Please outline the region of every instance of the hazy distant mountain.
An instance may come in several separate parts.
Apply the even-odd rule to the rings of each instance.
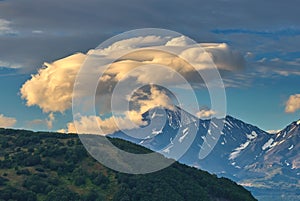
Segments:
[[[143,135],[143,139],[135,138],[141,133],[140,129],[134,129],[128,132],[130,136],[122,132],[115,133],[111,136],[128,140],[163,154],[168,157],[177,159],[181,162],[191,166],[206,170],[212,173],[230,178],[250,188],[258,194],[273,193],[272,189],[281,195],[297,194],[300,186],[300,158],[298,153],[300,153],[300,121],[294,122],[286,128],[278,133],[272,135],[262,130],[257,127],[227,115],[224,119],[201,120],[177,107],[174,110],[170,110],[161,108],[155,108],[147,112],[143,116],[144,120],[148,122],[150,128],[142,131]],[[175,147],[192,140],[190,147],[182,157],[177,158],[177,151]],[[213,148],[209,155],[202,160],[200,156],[202,150]]]

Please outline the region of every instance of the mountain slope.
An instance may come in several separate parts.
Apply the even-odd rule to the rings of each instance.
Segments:
[[[291,200],[300,198],[297,194],[300,187],[300,159],[299,155],[300,149],[300,121],[294,122],[279,133],[272,135],[262,130],[257,127],[227,115],[224,119],[214,119],[204,120],[196,118],[178,107],[173,111],[161,108],[155,108],[147,112],[143,115],[144,119],[151,125],[149,130],[143,130],[143,139],[131,137],[122,132],[113,133],[113,137],[123,138],[146,147],[152,150],[160,152],[167,157],[174,158],[183,163],[193,167],[206,170],[212,173],[229,178],[244,185],[257,195],[269,195],[268,200],[277,198],[280,200],[282,196],[296,195],[296,198],[288,198]],[[180,149],[180,145],[187,141],[191,141],[190,145],[183,156],[179,157],[173,153],[177,145]],[[206,150],[211,151],[205,158],[201,158],[201,153]],[[140,129],[133,130],[128,133],[134,133],[134,136],[138,136]],[[196,130],[196,134],[192,133]]]
[[[297,173],[299,176],[300,172],[300,159],[298,150],[300,150],[300,120],[292,123],[272,137],[270,141],[271,141],[269,147],[268,145],[268,150],[264,157],[264,158],[266,165],[274,165],[276,164],[285,167],[289,169],[294,170],[298,169],[299,171]]]
[[[183,163],[221,175],[232,178],[239,177],[238,173],[248,166],[255,163],[267,151],[261,148],[266,144],[271,137],[268,133],[256,127],[229,116],[223,119],[202,120],[197,118],[177,107],[174,111],[161,108],[155,108],[147,112],[143,116],[145,121],[150,124],[150,128],[142,131],[143,135],[142,139],[132,137],[142,133],[140,129],[133,129],[127,133],[117,132],[110,136],[125,139],[161,153],[167,157],[173,158]],[[191,141],[184,155],[177,158],[175,147],[186,148],[182,144]],[[201,157],[201,153],[209,153],[205,158]]]
[[[263,147],[265,150],[265,154],[255,163],[248,167],[247,166],[248,175],[241,181],[245,186],[248,185],[253,189],[258,192],[257,195],[261,194],[261,195],[265,194],[270,191],[279,196],[284,196],[289,200],[299,200],[300,198],[299,192],[300,186],[300,159],[299,155],[300,147],[300,121],[295,121],[282,130],[276,134],[271,135],[271,137],[268,141]],[[253,177],[250,175],[254,173],[259,174],[261,177]],[[292,198],[286,196],[296,195]]]
[[[133,200],[163,200],[211,200],[213,201],[222,200],[226,201],[255,200],[247,190],[231,181],[224,178],[218,178],[206,172],[200,170],[176,163],[165,169],[154,173],[143,175],[131,175],[118,173],[105,167],[89,156],[80,141],[77,135],[70,135],[50,133],[36,133],[29,131],[5,129],[0,129],[0,200],[49,200],[53,201],[76,200],[114,200],[118,201]],[[149,153],[150,151],[144,148],[122,140],[115,139],[111,139],[112,143],[128,151],[135,153]],[[103,137],[90,135],[90,137],[93,141]]]

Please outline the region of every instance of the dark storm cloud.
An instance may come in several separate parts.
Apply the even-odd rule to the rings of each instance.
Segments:
[[[154,27],[170,29],[181,32],[200,42],[216,42],[224,40],[220,34],[216,34],[211,30],[224,29],[270,30],[284,27],[299,26],[297,0],[285,2],[281,1],[253,1],[231,0],[205,1],[193,0],[187,1],[177,0],[173,1],[151,0],[145,1],[135,0],[127,1],[107,0],[103,1],[95,0],[84,1],[80,0],[51,1],[39,0],[12,0],[0,2],[0,18],[10,22],[9,26],[14,31],[15,35],[0,35],[0,61],[10,64],[17,63],[32,69],[38,67],[45,61],[51,61],[79,51],[83,52],[94,47],[107,38],[124,31],[137,28]]]
[[[43,62],[49,62],[69,55],[75,53],[79,51],[86,51],[91,48],[95,46],[95,41],[102,40],[106,39],[105,35],[93,35],[85,34],[87,35],[65,36],[50,36],[52,35],[41,36],[33,37],[35,36],[21,37],[0,37],[0,61],[7,63],[14,67],[15,66],[20,66],[29,70],[40,68]]]

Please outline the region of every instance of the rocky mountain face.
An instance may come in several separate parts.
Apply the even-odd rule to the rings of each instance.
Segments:
[[[167,157],[173,158],[178,160],[182,163],[205,170],[218,175],[230,178],[244,185],[258,194],[263,194],[272,190],[283,193],[292,191],[295,194],[295,189],[299,189],[300,185],[300,121],[294,122],[281,131],[276,134],[270,134],[262,130],[257,127],[237,119],[230,116],[220,119],[215,118],[207,120],[199,119],[178,107],[174,111],[162,108],[155,108],[147,112],[143,115],[143,119],[150,125],[140,129],[134,129],[127,132],[116,132],[112,136],[128,140],[163,154]]]

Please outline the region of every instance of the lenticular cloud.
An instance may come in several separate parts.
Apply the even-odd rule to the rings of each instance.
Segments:
[[[194,44],[187,38],[183,36],[178,37],[160,36],[151,35],[147,36],[135,37],[114,42],[114,43],[107,47],[99,49],[92,49],[85,54],[81,53],[77,53],[50,63],[45,63],[41,69],[27,81],[23,85],[20,90],[22,98],[26,100],[27,106],[37,105],[45,112],[63,112],[71,108],[72,104],[72,97],[79,95],[73,92],[73,88],[77,74],[78,74],[87,57],[100,57],[103,62],[106,58],[109,63],[117,55],[123,56],[115,60],[106,68],[101,68],[103,64],[92,64],[96,67],[92,69],[90,73],[97,74],[101,74],[95,96],[97,100],[97,108],[107,114],[111,113],[110,109],[111,96],[116,86],[121,83],[125,91],[127,87],[147,85],[153,83],[164,86],[176,86],[181,84],[180,77],[176,76],[178,73],[186,80],[193,85],[203,86],[203,80],[194,71],[205,71],[216,67],[221,73],[235,70],[243,68],[244,60],[242,56],[237,52],[230,49],[229,46],[223,43]],[[172,105],[169,99],[165,97],[166,93],[161,91],[159,87],[153,87],[144,94],[148,99],[143,100],[139,99],[141,106],[137,109],[124,113],[123,117],[133,120],[135,126],[142,124],[140,115],[146,109],[159,106],[167,107]],[[117,126],[111,123],[111,116],[106,116],[106,119],[99,119],[99,117],[92,117],[83,120],[87,122],[94,118],[110,132],[117,130]],[[131,98],[120,93],[118,101],[122,104],[129,101]],[[128,128],[126,121],[120,119],[120,124]],[[164,66],[170,69],[167,74],[165,68],[159,68],[156,66]],[[129,52],[129,54],[122,55],[122,52]],[[212,61],[217,66],[212,66]],[[70,124],[68,128],[74,128]],[[106,122],[111,125],[105,126]],[[188,59],[188,63],[184,58]]]

